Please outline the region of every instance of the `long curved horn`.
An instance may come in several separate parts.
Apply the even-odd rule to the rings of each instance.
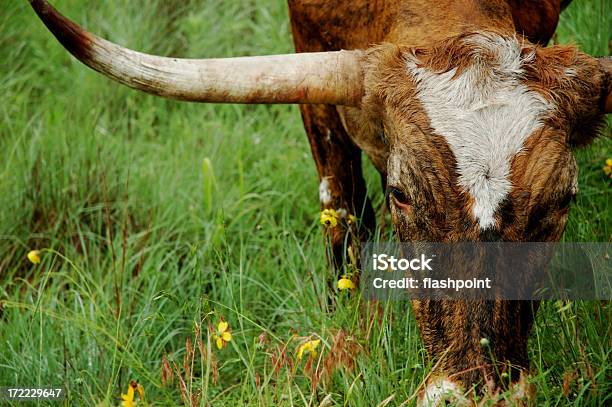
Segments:
[[[43,22],[65,48],[87,66],[127,86],[167,98],[199,102],[240,103],[279,103],[330,104],[356,106],[360,104],[363,93],[363,77],[360,51],[343,51],[215,59],[180,59],[155,56],[138,52],[122,47],[91,34],[62,15],[45,0],[30,0],[30,4]]]
[[[601,102],[604,113],[612,113],[612,57],[600,57],[597,58],[600,65],[600,68],[603,74],[603,78]]]

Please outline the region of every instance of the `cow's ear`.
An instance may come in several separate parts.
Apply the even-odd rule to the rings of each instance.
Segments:
[[[597,64],[584,64],[581,68],[585,68],[582,74],[583,78],[576,78],[583,85],[576,88],[581,95],[574,106],[570,106],[568,110],[573,110],[575,114],[574,119],[574,124],[569,135],[569,142],[572,146],[579,147],[585,146],[591,143],[601,132],[604,128],[606,123],[605,119],[605,115],[612,112],[612,57],[603,57],[598,59],[593,58]],[[590,90],[583,86],[587,83]]]
[[[549,47],[526,46],[523,50],[525,78],[532,87],[542,93],[549,102],[554,112],[549,118],[553,127],[560,129],[567,134],[567,141],[571,146],[578,147],[587,145],[597,137],[604,125],[605,103],[609,93],[610,75],[606,68],[608,60],[595,58],[578,50],[574,45],[557,45]]]

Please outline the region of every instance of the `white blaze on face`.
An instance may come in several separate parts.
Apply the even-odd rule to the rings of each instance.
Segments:
[[[417,95],[429,118],[433,130],[447,141],[456,159],[459,183],[474,199],[473,214],[483,230],[495,225],[494,213],[511,189],[509,177],[511,160],[521,149],[526,139],[541,127],[541,120],[550,107],[547,101],[538,93],[527,88],[520,80],[523,72],[522,65],[534,58],[533,54],[521,56],[521,45],[515,37],[507,38],[496,35],[483,34],[467,39],[474,47],[474,63],[455,78],[457,68],[444,73],[436,73],[425,67],[419,67],[415,56],[407,56],[407,66],[416,83]],[[479,58],[478,49],[496,55],[496,61],[486,63],[486,56]]]

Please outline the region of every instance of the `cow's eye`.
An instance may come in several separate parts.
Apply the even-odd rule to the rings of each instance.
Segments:
[[[388,196],[399,205],[410,205],[411,201],[409,197],[400,189],[396,187],[391,186],[389,187],[388,188]]]

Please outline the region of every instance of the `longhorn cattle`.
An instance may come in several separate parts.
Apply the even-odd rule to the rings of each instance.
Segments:
[[[289,0],[290,19],[297,54],[220,59],[185,60],[141,54],[99,38],[62,16],[44,0],[29,0],[36,13],[66,49],[85,64],[122,84],[157,95],[186,101],[238,103],[299,103],[320,179],[320,201],[323,209],[341,208],[360,217],[363,237],[375,226],[374,210],[368,198],[361,168],[362,150],[381,174],[397,237],[402,241],[456,242],[461,241],[559,241],[566,223],[569,202],[576,193],[576,167],[571,148],[589,144],[597,135],[605,113],[612,112],[612,59],[590,57],[572,46],[545,46],[554,33],[561,7],[561,0],[405,0]],[[538,303],[514,301],[428,301],[412,302],[427,353],[438,362],[420,397],[422,404],[440,405],[449,397],[469,404],[463,393],[481,387],[496,389],[500,379],[487,363],[490,351],[513,380],[517,402],[530,396],[523,377],[528,368],[527,341]],[[345,228],[328,229],[336,260],[342,257]],[[489,348],[483,349],[480,338],[490,338]]]

